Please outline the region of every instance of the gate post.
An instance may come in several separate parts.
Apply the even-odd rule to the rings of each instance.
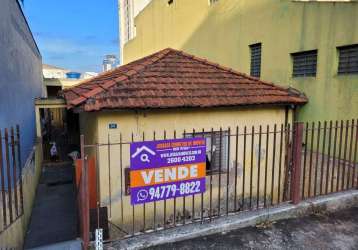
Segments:
[[[90,231],[89,226],[89,202],[88,181],[88,175],[87,160],[85,154],[85,148],[84,135],[81,135],[80,139],[81,147],[81,164],[82,168],[81,175],[81,184],[80,190],[81,188],[81,194],[80,192],[82,207],[81,205],[82,211],[80,216],[82,217],[81,221],[82,225],[82,232],[83,250],[87,250],[89,246],[89,235]]]
[[[301,201],[300,192],[301,167],[301,159],[302,145],[303,131],[304,125],[302,122],[298,122],[294,124],[294,128],[293,149],[292,169],[291,190],[291,195],[293,204],[297,204]]]

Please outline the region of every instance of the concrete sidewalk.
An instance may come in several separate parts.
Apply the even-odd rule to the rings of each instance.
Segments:
[[[161,250],[176,249],[180,250],[193,249],[199,250],[216,249],[317,249],[358,249],[358,207],[354,207],[328,214],[322,214],[317,211],[314,215],[300,218],[288,219],[272,223],[264,223],[255,227],[249,227],[213,235],[209,236],[205,236],[189,240],[162,245],[155,247],[147,248],[153,250]]]

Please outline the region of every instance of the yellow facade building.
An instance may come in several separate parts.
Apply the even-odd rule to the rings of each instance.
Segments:
[[[172,1],[154,0],[135,18],[136,36],[124,45],[124,62],[127,63],[164,48],[170,47],[182,50],[203,57],[239,71],[256,76],[276,83],[294,87],[305,93],[309,98],[310,102],[301,109],[298,116],[299,120],[306,121],[338,119],[350,119],[358,117],[358,5],[358,1],[303,1],[286,0],[282,1],[272,0],[219,0],[215,1],[201,0],[176,0]]]

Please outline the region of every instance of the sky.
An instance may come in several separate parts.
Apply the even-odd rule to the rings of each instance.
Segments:
[[[54,65],[75,71],[85,72],[88,71],[100,72],[102,68],[101,64],[105,54],[114,54],[119,56],[118,29],[118,11],[117,0],[24,0],[24,11],[31,29],[43,58],[43,63]]]

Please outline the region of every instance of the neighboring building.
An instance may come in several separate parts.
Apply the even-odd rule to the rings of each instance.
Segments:
[[[119,21],[120,23],[119,28],[120,40],[119,38],[120,46],[120,63],[123,64],[123,48],[126,43],[130,40],[135,37],[136,33],[136,29],[134,23],[134,18],[152,1],[150,0],[118,0],[119,14]]]
[[[103,69],[104,73],[106,71],[111,70],[117,67],[119,63],[117,57],[114,55],[106,55],[104,59],[102,65],[103,65]]]
[[[171,49],[165,49],[154,54],[100,75],[75,87],[64,90],[63,94],[68,108],[80,114],[80,133],[84,135],[85,143],[89,145],[101,145],[97,150],[87,147],[88,159],[98,163],[99,189],[90,187],[91,190],[99,190],[100,206],[108,206],[111,222],[120,226],[122,230],[130,232],[135,224],[135,231],[141,226],[143,210],[141,206],[132,209],[127,189],[128,185],[129,147],[129,141],[160,139],[164,136],[181,138],[186,136],[185,131],[191,136],[194,130],[200,133],[215,131],[215,138],[218,138],[218,131],[223,129],[222,138],[216,141],[227,152],[232,152],[231,158],[234,154],[234,143],[228,144],[228,127],[235,128],[238,124],[241,130],[246,124],[251,130],[251,126],[268,125],[272,128],[276,125],[292,123],[294,110],[307,103],[307,98],[297,91],[277,86],[179,51]],[[208,186],[210,177],[216,174],[220,164],[211,164],[214,158],[208,157],[207,172]],[[163,220],[163,203],[157,204],[157,219],[160,224]],[[148,204],[146,211],[148,221],[153,221],[153,205]],[[230,176],[234,176],[234,162],[223,157],[221,162],[229,162]],[[168,211],[172,211],[172,199],[168,203]],[[114,143],[110,150],[106,145],[110,141]],[[251,161],[251,167],[257,169],[256,162]],[[209,200],[207,196],[204,204],[207,208]],[[178,199],[177,206],[182,208],[182,203]],[[126,142],[122,148],[117,142]],[[260,142],[256,138],[255,150]],[[89,201],[95,208],[96,202]],[[241,174],[243,169],[240,164],[239,169]],[[218,201],[213,197],[213,205]],[[109,179],[116,183],[111,185]],[[240,145],[240,156],[243,147]],[[217,191],[218,184],[213,187]],[[109,163],[113,162],[112,169]]]
[[[42,58],[19,2],[15,0],[1,0],[0,7],[0,129],[2,133],[0,137],[1,150],[0,155],[0,183],[2,194],[0,209],[0,249],[22,249],[23,240],[26,234],[27,227],[30,217],[39,176],[41,168],[40,163],[41,159],[40,154],[41,146],[36,137],[35,122],[35,111],[34,102],[36,97],[43,97],[45,93],[42,76]],[[11,142],[6,144],[4,140],[4,129],[17,126],[20,128],[20,143],[11,148]],[[20,144],[21,158],[19,161],[17,148]],[[14,195],[15,186],[20,196]],[[6,148],[11,151],[6,155]],[[16,149],[16,153],[10,149]]]
[[[180,49],[209,59],[242,72],[274,82],[292,86],[307,94],[310,101],[299,113],[298,119],[302,121],[346,119],[358,118],[358,43],[358,1],[301,1],[253,0],[249,1],[223,0],[210,1],[206,0],[176,0],[170,1],[154,0],[135,18],[136,36],[124,46],[124,64],[164,48],[169,47]]]
[[[68,69],[61,68],[53,65],[43,64],[43,70],[44,84],[46,91],[48,97],[56,97],[59,91],[65,88],[71,87],[79,83],[85,79],[92,78],[98,74],[94,72],[88,72],[82,73],[78,72],[74,72]]]

